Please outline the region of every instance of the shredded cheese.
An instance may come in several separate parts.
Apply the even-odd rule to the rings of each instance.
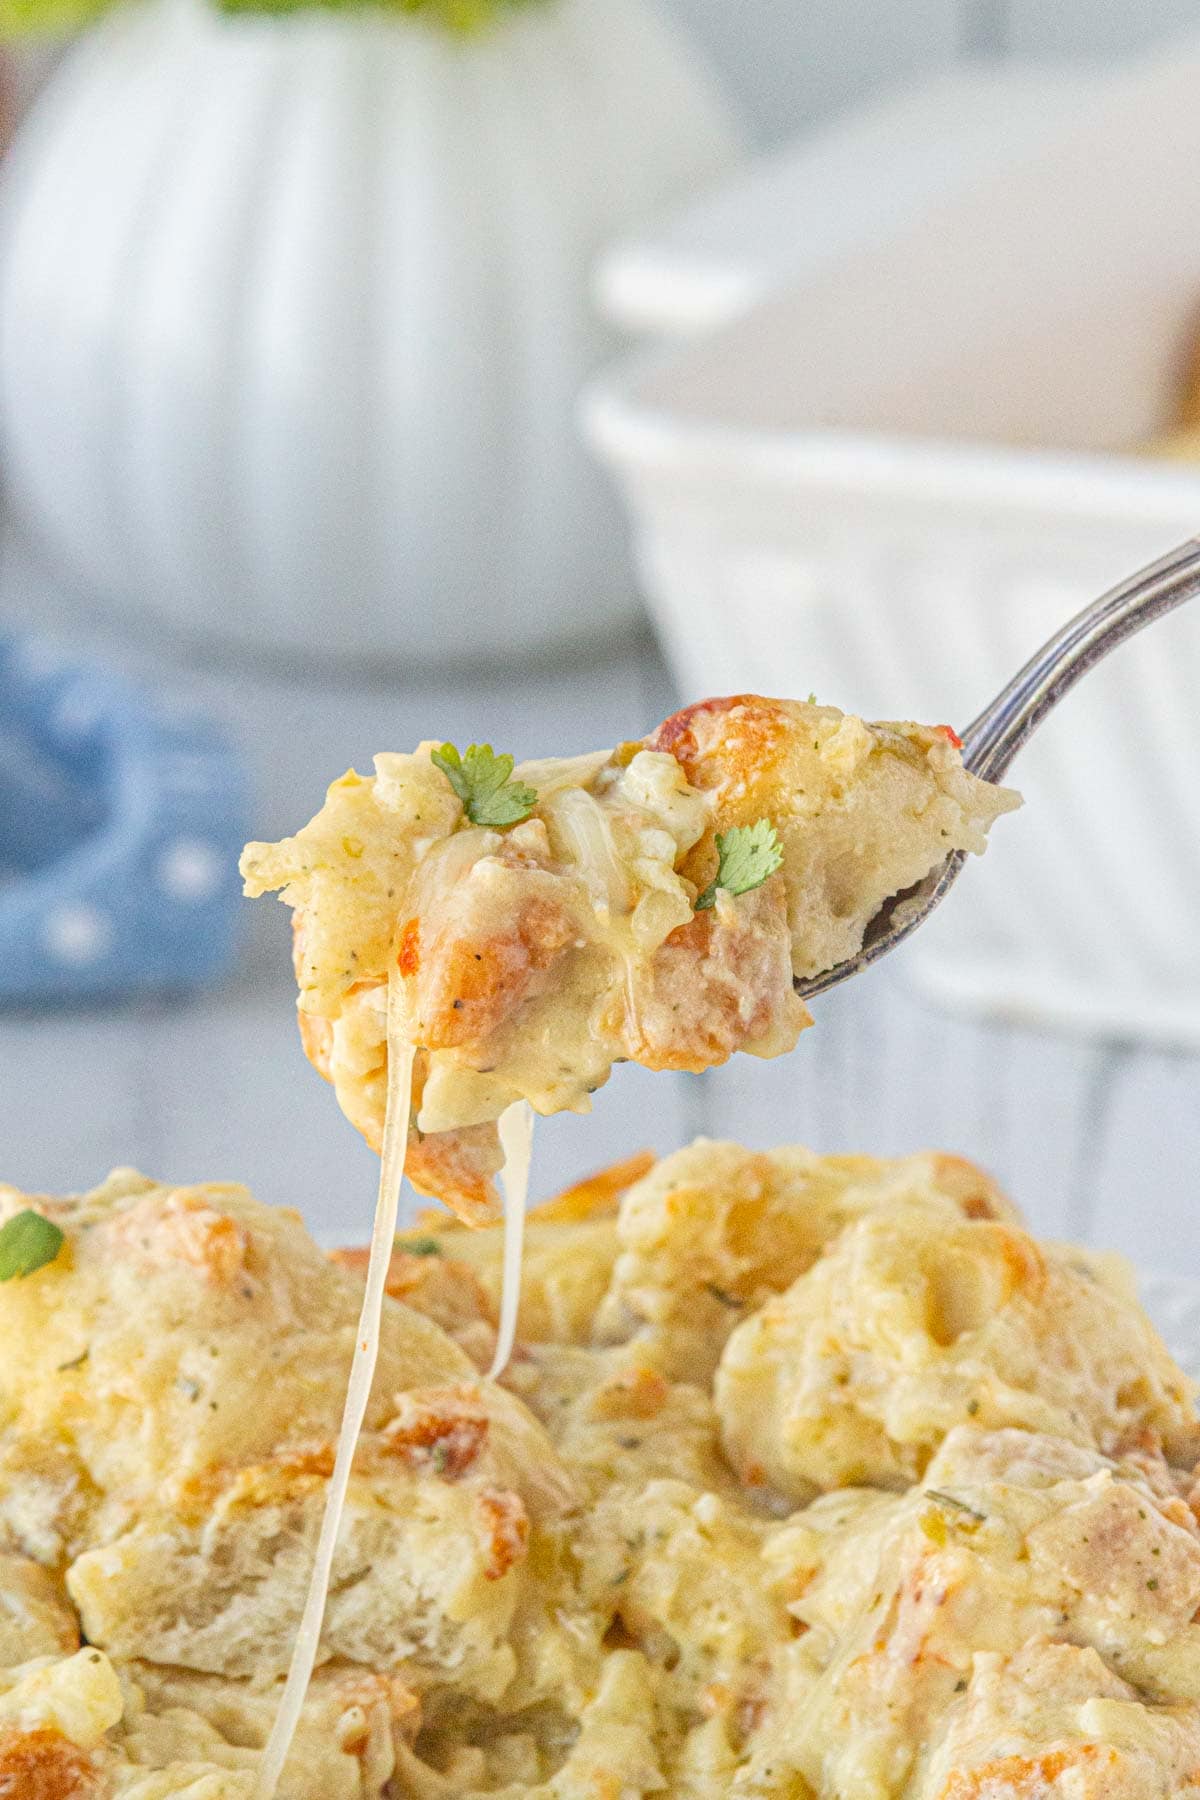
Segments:
[[[502,1174],[505,1224],[501,1303],[497,1343],[488,1378],[497,1379],[507,1365],[514,1345],[519,1312],[524,1232],[532,1148],[534,1114],[526,1101],[518,1101],[507,1108],[498,1121],[499,1136],[505,1159]]]
[[[259,1768],[254,1800],[273,1800],[303,1709],[318,1652],[339,1529],[344,1509],[352,1464],[365,1417],[378,1356],[383,1299],[396,1233],[399,1201],[408,1141],[414,1052],[405,1028],[403,979],[393,967],[388,984],[387,1038],[388,1042],[387,1107],[381,1151],[381,1173],[366,1286],[338,1444],[310,1584],[281,1701]]]

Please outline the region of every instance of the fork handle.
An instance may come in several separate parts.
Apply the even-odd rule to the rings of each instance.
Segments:
[[[1112,589],[1075,616],[1047,642],[963,732],[963,761],[972,774],[993,781],[1001,778],[1022,746],[1056,705],[1085,674],[1124,641],[1150,623],[1200,593],[1200,540],[1194,537]]]

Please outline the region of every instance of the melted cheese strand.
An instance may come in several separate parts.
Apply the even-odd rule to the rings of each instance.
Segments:
[[[383,1300],[396,1232],[398,1207],[408,1142],[414,1052],[404,1029],[403,981],[393,968],[388,985],[387,1034],[388,1049],[387,1106],[381,1152],[380,1181],[366,1285],[340,1433],[310,1584],[284,1691],[259,1768],[254,1800],[273,1800],[300,1719],[318,1653],[336,1547],[354,1457],[366,1412],[378,1357]]]
[[[508,1364],[515,1340],[520,1302],[524,1231],[532,1148],[534,1113],[526,1101],[518,1101],[508,1107],[498,1121],[499,1135],[505,1158],[502,1174],[505,1222],[501,1303],[497,1343],[488,1379],[497,1379]]]

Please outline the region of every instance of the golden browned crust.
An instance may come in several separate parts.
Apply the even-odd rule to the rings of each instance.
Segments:
[[[495,1179],[504,1161],[496,1128],[489,1123],[426,1135],[410,1132],[405,1176],[418,1193],[440,1199],[452,1209],[467,1225],[478,1226],[494,1223],[500,1215],[501,1205]]]
[[[487,1555],[484,1573],[489,1581],[498,1581],[527,1556],[530,1533],[530,1522],[520,1496],[510,1489],[490,1488],[479,1494],[477,1504]]]
[[[430,1469],[443,1479],[454,1482],[476,1463],[489,1434],[490,1418],[480,1401],[477,1390],[467,1389],[426,1390],[418,1396],[402,1396],[395,1419],[389,1423],[382,1438],[387,1449],[415,1471]]]
[[[794,739],[805,710],[797,703],[751,694],[708,698],[688,705],[666,719],[644,740],[647,748],[670,753],[683,769],[692,788],[718,797],[721,825],[751,822],[775,811],[782,790]]]
[[[27,1731],[9,1732],[0,1730],[0,1800],[90,1800],[101,1795],[104,1785],[93,1758],[59,1732],[47,1728]]]
[[[622,1195],[653,1168],[656,1158],[654,1151],[645,1150],[623,1159],[573,1184],[531,1211],[530,1221],[574,1223],[593,1218],[615,1216]]]

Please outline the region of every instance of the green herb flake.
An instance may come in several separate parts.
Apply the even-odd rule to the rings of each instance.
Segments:
[[[472,824],[495,827],[512,825],[528,817],[537,799],[537,791],[526,784],[511,780],[515,761],[511,755],[496,755],[490,745],[472,745],[462,755],[452,743],[444,743],[440,749],[431,751],[431,760],[446,776]]]
[[[431,1236],[422,1236],[409,1240],[397,1239],[397,1248],[408,1254],[420,1257],[434,1257],[443,1255],[443,1249],[438,1239]]]
[[[706,1291],[723,1306],[732,1310],[741,1310],[745,1303],[737,1297],[731,1294],[712,1280],[704,1284]]]
[[[65,1241],[63,1232],[49,1220],[32,1210],[26,1209],[12,1216],[0,1230],[0,1282],[27,1277],[56,1260]]]
[[[783,851],[774,827],[765,817],[749,827],[733,827],[730,831],[717,834],[718,870],[713,880],[695,900],[696,911],[714,907],[717,891],[722,888],[736,897],[760,886],[782,866]]]
[[[925,1490],[925,1498],[981,1524],[985,1522],[987,1515],[950,1494],[940,1490]]]
[[[433,1446],[431,1456],[432,1464],[435,1472],[442,1476],[448,1468],[450,1454],[449,1445],[444,1441],[438,1441]]]

